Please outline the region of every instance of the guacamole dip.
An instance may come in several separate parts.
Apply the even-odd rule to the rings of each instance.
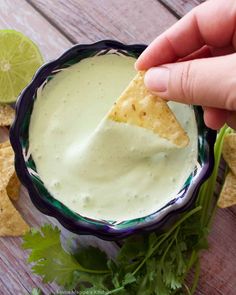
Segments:
[[[155,134],[150,130],[132,125],[104,120],[105,116],[113,104],[136,73],[134,69],[135,58],[110,54],[88,58],[60,72],[38,92],[37,98],[32,113],[29,131],[30,151],[35,162],[38,173],[44,184],[52,196],[80,215],[94,219],[120,221],[141,217],[155,212],[175,197],[196,165],[197,159],[197,130],[193,108],[189,106],[176,103],[168,103],[190,138],[190,144],[184,148],[178,148],[168,141]]]

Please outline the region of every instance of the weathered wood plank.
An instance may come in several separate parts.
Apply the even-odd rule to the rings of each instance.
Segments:
[[[129,43],[133,42],[144,43],[148,43],[164,30],[176,21],[176,18],[172,15],[159,3],[155,0],[144,0],[146,1],[132,0],[127,1],[125,0],[89,0],[69,0],[65,1],[61,0],[50,1],[44,0],[27,0],[40,11],[45,14],[51,20],[67,35],[75,42],[82,43],[92,41],[97,41],[101,39],[108,39],[110,38]]]
[[[36,42],[41,50],[46,60],[52,59],[59,55],[67,48],[71,46],[71,42],[66,38],[43,17],[24,0],[21,1],[17,0],[0,0],[0,29],[14,29],[20,31],[29,37]]]
[[[200,281],[197,290],[196,295],[234,295],[236,288],[236,234],[235,236],[236,218],[230,208],[227,209],[218,209],[217,213],[215,217],[212,230],[209,237],[209,250],[202,252],[201,259],[201,270]]]
[[[179,18],[183,16],[192,9],[196,6],[205,1],[206,0],[157,0],[161,3],[171,12],[177,17]]]

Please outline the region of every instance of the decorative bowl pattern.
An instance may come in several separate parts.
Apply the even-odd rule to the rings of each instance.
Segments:
[[[196,199],[201,184],[208,178],[212,171],[214,164],[214,156],[213,149],[216,136],[216,132],[207,128],[204,123],[202,110],[199,106],[194,108],[198,129],[198,164],[194,172],[190,175],[182,189],[174,199],[156,212],[144,217],[117,223],[113,222],[94,220],[84,217],[72,211],[60,202],[52,197],[45,187],[39,176],[33,159],[29,152],[29,143],[28,136],[30,119],[38,88],[49,81],[57,72],[78,62],[82,59],[96,55],[111,53],[132,56],[137,58],[147,46],[137,44],[133,45],[127,45],[111,40],[105,40],[93,44],[79,45],[74,46],[57,59],[42,66],[35,75],[32,81],[24,90],[21,94],[16,104],[16,117],[10,131],[10,137],[11,143],[15,152],[15,161],[16,169],[19,179],[28,190],[31,199],[33,203],[42,213],[55,217],[64,227],[73,232],[79,234],[91,234],[107,240],[115,240],[123,238],[133,234],[156,230],[160,230],[167,226],[181,213],[190,208]]]

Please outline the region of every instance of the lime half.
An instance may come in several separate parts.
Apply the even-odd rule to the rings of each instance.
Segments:
[[[29,38],[18,32],[13,30],[0,30],[0,103],[12,103],[16,101],[17,97],[25,86],[31,81],[32,77],[39,66],[43,63],[43,59],[41,54],[38,48]]]

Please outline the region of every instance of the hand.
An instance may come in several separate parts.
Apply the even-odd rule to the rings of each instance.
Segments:
[[[213,129],[218,129],[226,123],[236,130],[236,20],[236,0],[209,0],[194,9],[165,32],[155,39],[141,55],[136,63],[136,70],[148,70],[145,76],[145,82],[147,87],[156,93],[161,97],[179,102],[197,105],[201,105],[204,110],[204,119],[207,126]]]

